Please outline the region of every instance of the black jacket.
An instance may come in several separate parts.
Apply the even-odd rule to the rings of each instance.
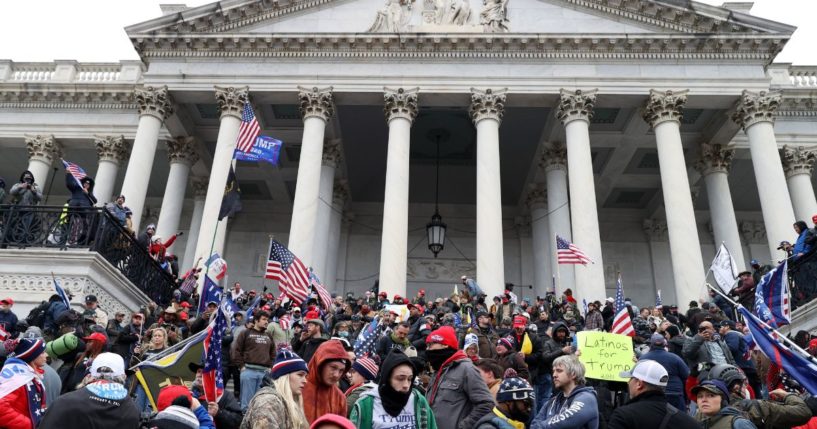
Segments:
[[[291,345],[293,349],[304,361],[309,362],[317,349],[323,342],[327,341],[327,338],[322,337],[314,338],[309,338],[305,341],[301,341],[299,336],[295,336],[291,341]]]
[[[668,411],[667,400],[663,392],[653,391],[647,391],[632,399],[626,404],[615,409],[611,415],[607,425],[607,429],[659,428]],[[695,429],[701,427],[695,419],[681,410],[670,417],[669,421],[665,427],[673,429]]]
[[[540,373],[552,373],[552,363],[556,358],[565,354],[562,349],[564,347],[571,344],[571,341],[569,335],[569,330],[565,324],[561,322],[556,322],[553,326],[551,336],[544,344],[542,355],[543,357]],[[563,343],[558,342],[555,338],[557,330],[563,330],[566,332]]]

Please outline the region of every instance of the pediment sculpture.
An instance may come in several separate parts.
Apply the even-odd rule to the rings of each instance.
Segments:
[[[384,7],[378,11],[374,22],[368,30],[370,32],[390,33],[403,32],[473,32],[500,33],[509,31],[509,23],[507,11],[508,0],[483,0],[483,7],[479,14],[479,24],[475,24],[474,13],[468,0],[424,0],[419,25],[412,25],[413,4],[415,0],[386,0]]]

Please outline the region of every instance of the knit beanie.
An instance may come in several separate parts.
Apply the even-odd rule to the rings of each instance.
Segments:
[[[504,337],[499,339],[497,342],[497,346],[501,345],[505,347],[508,351],[514,351],[515,349],[515,344],[516,340],[512,337],[508,336],[509,337]]]
[[[190,391],[185,386],[177,385],[170,385],[161,389],[157,401],[157,405],[158,411],[162,411],[171,406],[174,400],[180,396],[186,396],[191,403],[192,401],[192,396]]]
[[[519,377],[515,370],[509,368],[504,372],[504,377],[497,392],[496,399],[497,403],[514,401],[518,400],[535,399],[535,394],[533,388],[527,380]]]
[[[376,378],[379,371],[379,368],[377,364],[372,358],[367,357],[358,358],[352,365],[352,368],[362,376],[368,381],[372,381]]]
[[[4,345],[6,352],[10,354],[13,352],[11,356],[19,359],[27,363],[31,363],[35,359],[41,355],[45,350],[45,342],[40,338],[20,338],[16,339],[5,340]]]
[[[306,362],[295,353],[287,349],[281,349],[278,353],[271,371],[271,375],[274,380],[288,374],[299,371],[304,371],[308,372],[308,368]]]
[[[472,345],[477,347],[477,351],[479,350],[479,346],[478,345],[479,341],[477,336],[472,333],[470,333],[465,336],[463,350],[467,350]]]
[[[445,345],[452,349],[458,349],[458,343],[455,331],[452,326],[443,326],[438,329],[430,333],[426,339],[426,343],[429,344],[436,343]]]
[[[151,427],[155,427],[161,429],[196,429],[200,428],[198,419],[194,413],[188,408],[174,405],[175,406],[169,406],[165,409],[161,411],[150,421]]]

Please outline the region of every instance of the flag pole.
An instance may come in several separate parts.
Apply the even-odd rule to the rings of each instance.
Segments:
[[[221,221],[217,221],[215,226],[210,248],[208,254],[208,260],[212,255],[217,234]],[[204,297],[204,288],[202,282],[202,286],[201,290],[198,304],[197,309],[197,316],[199,308],[200,310],[202,301]],[[204,277],[208,276],[209,268],[209,264],[206,263]]]

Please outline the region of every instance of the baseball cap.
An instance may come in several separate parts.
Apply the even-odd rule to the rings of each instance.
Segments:
[[[513,318],[513,326],[514,328],[521,327],[526,327],[527,325],[527,320],[524,316],[520,315],[518,315]]]
[[[123,358],[119,355],[114,353],[106,352],[97,356],[93,361],[91,365],[90,372],[92,376],[97,377],[103,374],[107,374],[115,376],[120,376],[125,375],[125,371]],[[111,371],[104,371],[100,372],[100,368],[104,367],[109,368]]]
[[[650,338],[650,345],[661,346],[666,346],[667,342],[666,338],[661,334],[657,333],[654,333]]]
[[[5,298],[0,301],[0,303],[2,303],[8,305],[13,306],[14,302],[12,298],[8,297]]]
[[[658,362],[651,360],[640,360],[631,371],[620,372],[619,376],[623,378],[636,378],[650,384],[660,386],[666,386],[669,378],[667,370]]]
[[[91,294],[92,295],[87,295],[85,298],[85,302],[88,303],[92,302],[96,302],[98,301],[96,296]]]
[[[104,334],[97,332],[95,332],[90,335],[82,338],[84,339],[82,340],[89,341],[99,341],[103,343],[107,343],[107,338]]]
[[[702,390],[706,390],[714,394],[722,396],[724,398],[730,398],[729,390],[724,382],[720,380],[706,380],[695,386],[691,390],[692,395],[696,395]]]

